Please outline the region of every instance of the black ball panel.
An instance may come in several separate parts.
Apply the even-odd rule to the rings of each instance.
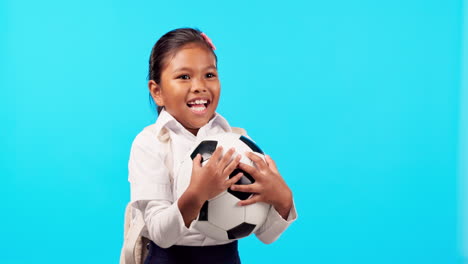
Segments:
[[[254,152],[261,153],[259,154],[264,154],[264,152],[260,149],[258,145],[253,142],[253,141],[248,138],[244,136],[241,136],[239,139],[243,142]]]
[[[242,185],[246,185],[251,184],[255,182],[255,180],[251,175],[244,171],[239,169],[235,169],[229,176],[229,178],[231,178],[238,174],[240,172],[244,174],[242,178],[237,182],[234,184]],[[252,194],[252,193],[245,192],[233,191],[232,191],[229,187],[227,191],[234,196],[241,200],[245,200],[249,198]]]
[[[190,156],[192,160],[196,157],[197,154],[201,154],[202,156],[202,162],[209,159],[213,153],[216,149],[218,143],[217,141],[209,140],[205,140],[207,141],[202,141],[192,153]]]
[[[228,237],[230,239],[239,239],[247,236],[250,235],[256,226],[257,225],[254,225],[246,223],[241,223],[241,224],[227,231]]]
[[[198,220],[201,221],[208,221],[208,201],[205,201],[205,202],[200,210],[199,216]]]

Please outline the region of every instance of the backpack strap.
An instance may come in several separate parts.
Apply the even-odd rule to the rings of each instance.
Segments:
[[[124,241],[120,258],[120,264],[139,264],[143,263],[148,253],[146,246],[149,240],[142,236],[145,225],[143,213],[139,209],[134,207],[132,202],[129,202],[126,207],[125,213],[124,234]],[[171,141],[169,135],[169,131],[164,127],[157,136],[157,139],[164,144],[167,153],[171,153]],[[172,168],[172,156],[168,155],[165,160],[165,164],[168,168]],[[172,181],[173,176],[171,172],[170,176]]]
[[[231,127],[233,133],[234,133],[246,136],[247,134],[245,129],[237,127]]]
[[[126,205],[125,216],[124,233],[125,235],[124,240],[124,244],[122,249],[120,261],[121,264],[137,264],[137,261],[141,258],[141,253],[135,251],[141,251],[142,246],[139,242],[141,238],[141,234],[145,226],[145,223],[143,217],[142,212],[133,208],[133,203],[131,202]]]

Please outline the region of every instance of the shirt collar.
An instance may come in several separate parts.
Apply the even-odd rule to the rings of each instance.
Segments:
[[[155,124],[156,133],[158,137],[164,137],[167,131],[170,130],[177,134],[182,133],[188,133],[192,135],[189,131],[184,128],[173,116],[163,109],[160,112]],[[214,116],[207,124],[200,128],[199,133],[200,135],[200,131],[208,131],[218,126],[225,132],[232,132],[231,126],[229,124],[226,119],[216,112]]]

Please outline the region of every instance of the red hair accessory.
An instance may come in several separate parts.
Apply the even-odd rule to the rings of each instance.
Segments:
[[[207,43],[211,46],[212,50],[216,50],[216,48],[209,37],[204,33],[202,33],[200,34]]]

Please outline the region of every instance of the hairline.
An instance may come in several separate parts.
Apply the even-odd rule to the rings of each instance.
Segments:
[[[161,66],[162,71],[161,69],[160,76],[164,70],[168,65],[174,58],[179,51],[183,49],[188,48],[191,46],[198,46],[206,49],[210,51],[213,56],[215,61],[215,66],[217,70],[217,58],[213,51],[213,50],[208,47],[203,43],[199,41],[193,41],[184,44],[167,52],[167,55],[162,59]]]

